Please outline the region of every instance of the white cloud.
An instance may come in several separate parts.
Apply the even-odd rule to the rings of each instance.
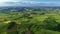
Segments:
[[[19,2],[21,0],[17,1],[19,0],[0,0],[0,2]]]
[[[20,5],[24,6],[24,5],[28,6],[26,5],[31,6],[36,6],[34,5],[38,6],[36,5],[41,6],[60,6],[60,5],[59,1],[58,3],[54,2],[41,2],[29,1],[30,2],[26,1],[18,2],[16,0],[16,2],[13,0],[9,0],[12,2],[5,2],[7,1],[1,2],[0,0],[0,6],[22,6]]]

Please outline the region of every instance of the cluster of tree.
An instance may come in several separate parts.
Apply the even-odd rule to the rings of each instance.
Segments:
[[[37,11],[37,12],[48,13],[55,13],[60,14],[60,8],[34,8],[30,7],[32,8],[28,7],[4,7],[0,8],[0,13],[6,13],[14,11],[19,12],[24,12],[26,9],[31,10],[34,12]]]
[[[45,14],[47,13],[52,13],[53,10],[53,13],[55,12],[55,13],[59,13],[60,10],[59,9],[58,10],[57,9],[56,10],[54,8],[39,8],[38,9],[36,8],[34,9],[34,8],[8,8],[8,9],[6,9],[6,12],[7,10],[10,11],[6,13],[4,12],[5,9],[3,9],[3,12],[6,14],[8,14],[9,16],[6,16],[6,18],[4,18],[4,21],[8,21],[8,19],[12,21],[15,21],[15,22],[12,22],[8,24],[2,23],[5,24],[5,25],[2,26],[0,25],[1,26],[0,29],[1,29],[1,31],[4,31],[4,28],[5,28],[5,30],[7,30],[8,33],[8,30],[11,30],[13,28],[14,31],[16,32],[14,29],[15,29],[15,26],[16,24],[18,25],[16,27],[19,27],[17,28],[17,31],[19,34],[41,34],[42,33],[42,34],[48,34],[48,33],[46,33],[46,31],[45,30],[57,31],[57,32],[60,32],[60,23],[57,22],[55,18],[51,16],[47,16],[47,18],[46,18],[42,22],[41,21],[39,21],[41,16],[46,16]],[[38,17],[38,18],[35,18],[35,17]],[[7,25],[9,26],[7,27]],[[42,29],[45,29],[45,30]],[[20,11],[22,11],[20,12]],[[37,20],[37,19],[39,19]],[[11,10],[12,9],[12,10]],[[54,10],[53,9],[54,9]],[[1,18],[2,19],[2,18]],[[14,28],[13,28],[14,27]],[[3,30],[2,30],[3,29]],[[42,30],[43,30],[43,31]]]

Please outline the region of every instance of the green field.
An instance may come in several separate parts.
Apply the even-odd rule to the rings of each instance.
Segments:
[[[0,13],[0,34],[5,34],[9,33],[9,34],[16,34],[17,31],[18,33],[19,34],[28,34],[26,33],[33,34],[60,34],[60,10],[58,9],[54,9],[54,11],[52,7],[52,9],[50,8],[46,8],[44,9],[40,9],[39,12],[37,8],[37,11],[34,12],[31,8],[31,10],[27,10],[27,8],[25,11],[21,12],[14,11],[10,11],[6,13]],[[15,22],[17,24],[17,28],[16,32],[14,32],[12,33],[12,31],[11,29],[11,33],[8,32],[9,30],[8,29],[10,21],[11,22]],[[44,10],[45,10],[45,11],[44,12]],[[12,27],[12,26],[11,25],[11,27]]]

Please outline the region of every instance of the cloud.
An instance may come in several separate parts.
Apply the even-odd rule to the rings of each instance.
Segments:
[[[22,0],[20,0],[0,0],[0,2],[18,2]]]
[[[58,3],[54,2],[41,2],[31,1],[27,2],[29,1],[26,1],[22,2],[0,2],[0,6],[60,6],[60,5],[59,1]]]

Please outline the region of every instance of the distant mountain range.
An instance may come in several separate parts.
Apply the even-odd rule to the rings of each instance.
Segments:
[[[55,3],[47,2],[0,2],[0,6],[21,6],[25,7],[23,6],[28,7],[32,7],[36,6],[34,7],[39,6],[47,6],[45,7],[49,6],[52,7],[56,7],[60,6],[60,3],[56,3],[55,1]]]

